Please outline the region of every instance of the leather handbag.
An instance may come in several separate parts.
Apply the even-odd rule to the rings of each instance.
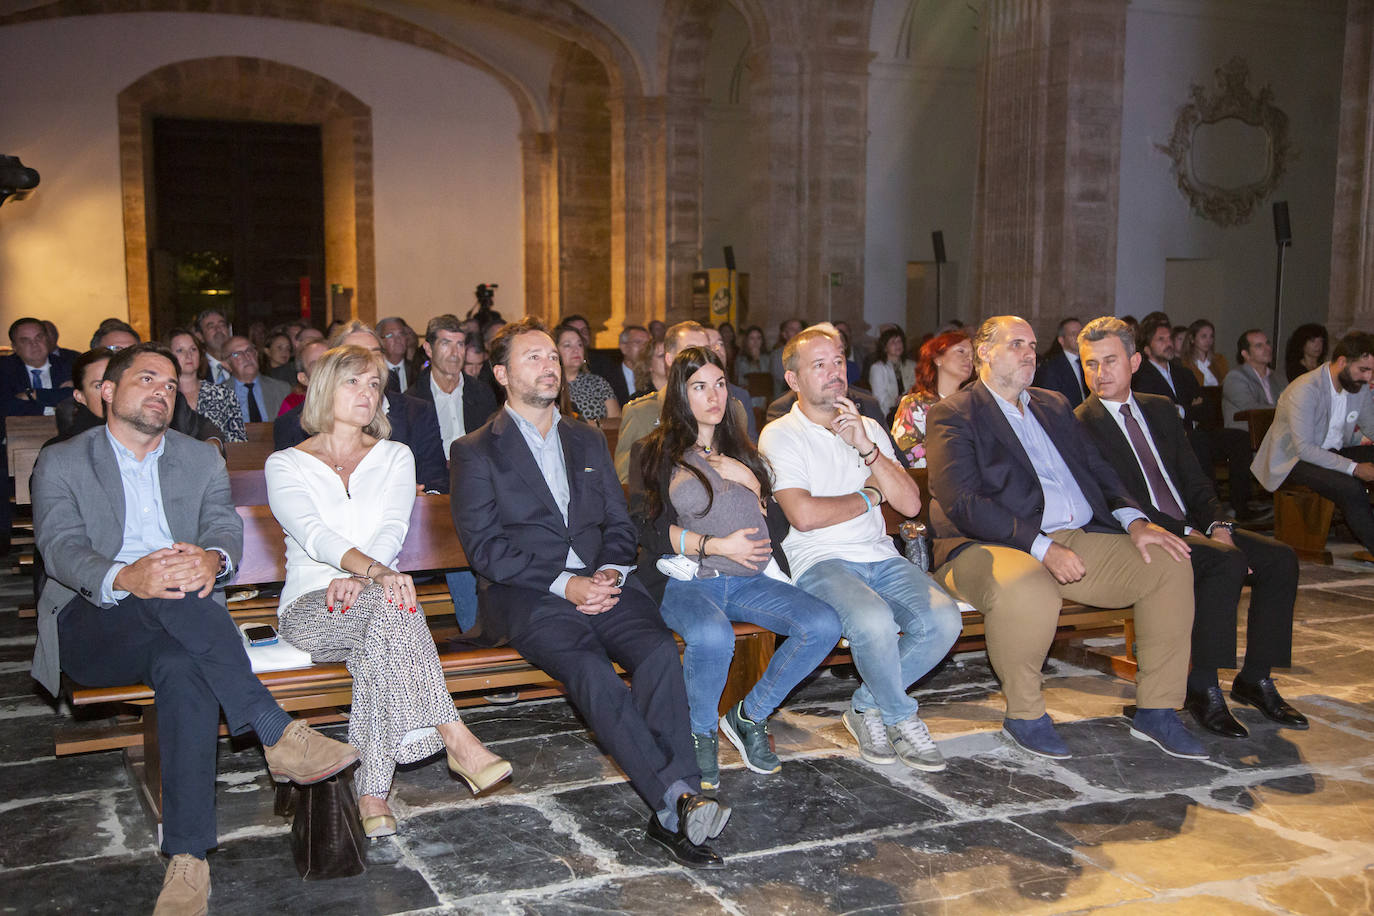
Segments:
[[[304,880],[324,880],[358,875],[366,870],[366,837],[363,831],[351,777],[341,774],[311,785],[280,784],[278,788],[275,810],[278,815],[292,817],[291,843],[295,865]]]

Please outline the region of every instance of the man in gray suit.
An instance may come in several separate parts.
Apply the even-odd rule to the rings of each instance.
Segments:
[[[1364,436],[1374,436],[1374,399],[1368,386],[1374,374],[1374,335],[1351,331],[1336,344],[1330,361],[1294,379],[1278,399],[1274,422],[1254,458],[1251,472],[1271,492],[1287,481],[1306,486],[1338,504],[1350,528],[1365,549],[1374,551],[1374,518],[1365,484],[1374,480],[1374,446],[1358,444]]]
[[[282,381],[260,374],[258,351],[246,337],[234,336],[225,345],[226,361],[231,377],[224,384],[238,399],[245,423],[272,421],[278,416],[282,402],[290,391],[290,386]]]
[[[38,637],[31,674],[54,696],[60,691],[60,671],[89,688],[145,682],[156,690],[163,808],[163,851],[172,857],[155,914],[204,913],[210,885],[205,853],[216,844],[214,788],[217,729],[221,708],[232,734],[254,730],[262,742],[274,780],[313,783],[338,773],[358,758],[353,747],[322,736],[285,712],[252,672],[241,638],[216,587],[229,579],[242,548],[242,522],[233,507],[225,465],[216,448],[167,429],[177,388],[177,365],[170,351],[155,343],[139,343],[111,356],[100,390],[107,423],[42,450],[32,480],[35,533],[49,576],[38,601]]]
[[[1248,423],[1235,418],[1236,413],[1252,409],[1273,408],[1286,385],[1285,379],[1271,365],[1273,350],[1267,334],[1262,329],[1252,328],[1241,333],[1237,346],[1237,364],[1224,378],[1222,384],[1222,402],[1224,425],[1243,430],[1248,429]]]

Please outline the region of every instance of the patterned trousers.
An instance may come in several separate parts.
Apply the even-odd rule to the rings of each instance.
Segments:
[[[435,647],[422,607],[413,612],[387,601],[380,586],[365,587],[346,613],[327,611],[325,589],[304,594],[280,613],[280,635],[299,649],[309,653],[314,663],[343,661],[354,679],[348,741],[361,752],[361,762],[355,778],[357,794],[386,798],[397,763],[413,763],[438,753],[445,746],[436,731],[416,740],[402,742],[410,731],[460,720],[446,685]]]

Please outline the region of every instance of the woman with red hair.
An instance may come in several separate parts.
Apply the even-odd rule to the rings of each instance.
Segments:
[[[897,406],[891,432],[898,447],[905,453],[910,467],[926,467],[924,442],[927,412],[932,405],[963,387],[973,377],[973,354],[969,336],[961,330],[941,333],[921,346],[913,384]]]

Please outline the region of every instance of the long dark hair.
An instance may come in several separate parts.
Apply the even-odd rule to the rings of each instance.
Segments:
[[[694,374],[708,363],[725,372],[722,362],[713,351],[703,347],[689,347],[680,351],[669,368],[658,427],[645,439],[641,457],[641,466],[649,518],[660,516],[668,495],[659,491],[661,476],[665,470],[680,466],[697,477],[707,494],[706,512],[710,511],[714,494],[705,475],[697,468],[684,461],[684,455],[697,444],[698,426],[688,398],[688,383]],[[760,485],[760,497],[766,501],[771,495],[771,468],[738,424],[727,400],[725,412],[713,435],[712,450],[739,461],[753,473]]]

